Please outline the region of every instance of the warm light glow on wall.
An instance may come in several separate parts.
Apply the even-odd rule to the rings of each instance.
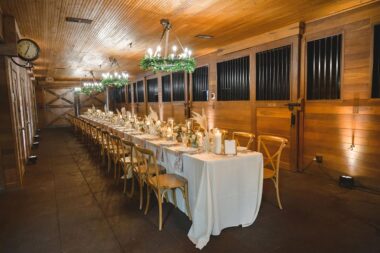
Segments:
[[[160,121],[163,121],[164,112],[163,105],[162,103],[159,103],[159,115]]]

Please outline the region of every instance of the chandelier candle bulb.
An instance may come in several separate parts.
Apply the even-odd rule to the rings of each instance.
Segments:
[[[150,58],[152,57],[153,53],[153,52],[152,48],[148,48],[147,52]]]

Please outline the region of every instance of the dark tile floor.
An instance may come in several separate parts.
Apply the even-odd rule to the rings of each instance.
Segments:
[[[92,161],[87,150],[67,129],[42,130],[40,148],[35,152],[39,154],[38,163],[27,167],[24,189],[0,194],[0,252],[28,252],[165,252],[194,252],[198,251],[188,239],[187,234],[190,224],[185,215],[166,204],[164,213],[166,217],[163,231],[159,232],[157,226],[157,207],[153,206],[147,217],[138,208],[137,197],[129,199],[121,193],[121,187],[116,187],[111,178],[103,173],[98,163]],[[281,183],[284,210],[280,211],[276,206],[273,187],[269,182],[264,184],[264,194],[260,212],[256,221],[252,226],[243,229],[239,227],[225,229],[220,236],[212,237],[209,243],[202,251],[207,252],[344,252],[380,252],[380,196],[353,190],[341,189],[312,167],[306,174],[282,172]]]

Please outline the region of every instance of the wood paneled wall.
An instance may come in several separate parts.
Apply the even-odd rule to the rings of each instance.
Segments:
[[[200,112],[204,108],[208,116],[211,127],[252,132],[258,134],[274,134],[288,138],[290,143],[285,151],[282,167],[293,169],[302,169],[310,163],[316,154],[321,154],[324,158],[324,166],[333,174],[348,174],[356,177],[360,184],[376,187],[380,186],[380,161],[377,157],[380,153],[380,99],[370,99],[371,94],[372,52],[373,25],[380,22],[380,2],[359,8],[336,15],[309,22],[304,25],[293,25],[251,38],[240,47],[238,42],[226,47],[221,51],[197,58],[198,66],[209,65],[209,102],[191,102],[192,110]],[[306,83],[305,66],[305,51],[307,41],[339,33],[343,33],[343,53],[342,60],[343,66],[341,99],[324,101],[305,101],[304,112],[298,113],[296,126],[290,128],[291,114],[285,104],[289,102],[295,102],[300,98],[305,98]],[[291,82],[291,92],[289,101],[279,101],[255,102],[255,53],[267,49],[288,45],[292,45]],[[216,66],[218,62],[247,55],[251,56],[250,87],[251,92],[250,101],[217,101],[211,99],[211,94],[217,92]],[[184,117],[184,104],[176,102],[161,103],[161,74],[155,74],[159,79],[159,103],[145,104],[128,104],[129,108],[134,108],[139,114],[143,114],[148,106],[160,111],[163,119],[174,117],[176,121],[182,121]],[[136,80],[143,80],[145,74],[141,74]]]
[[[17,66],[7,57],[0,57],[0,113],[1,122],[0,127],[0,190],[3,188],[12,188],[20,186],[25,172],[25,165],[28,158],[31,153],[31,147],[33,143],[33,138],[35,134],[37,126],[37,116],[35,98],[35,88],[26,70]]]
[[[380,99],[371,99],[373,32],[373,25],[380,23],[380,4],[376,3],[362,8],[324,19],[312,22],[306,24],[302,44],[302,50],[305,50],[307,41],[326,36],[337,34],[343,34],[342,81],[341,99],[333,101],[310,101],[306,100],[304,117],[303,148],[303,166],[308,165],[316,153],[323,155],[325,167],[334,174],[348,174],[356,177],[357,181],[362,184],[380,188],[380,129]],[[305,55],[303,52],[301,81],[302,97],[306,92]]]
[[[17,55],[16,48],[16,42],[20,36],[18,32],[17,25],[14,17],[6,15],[2,16],[0,10],[0,25],[4,26],[0,29],[2,32],[2,41],[0,41],[0,190],[18,187],[22,184],[23,177],[25,172],[25,165],[28,158],[31,153],[31,148],[36,130],[37,126],[37,118],[35,98],[35,88],[27,70],[18,66],[9,57]]]

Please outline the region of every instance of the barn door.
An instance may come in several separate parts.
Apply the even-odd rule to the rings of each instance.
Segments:
[[[59,127],[68,126],[69,122],[66,119],[66,114],[74,115],[74,88],[52,88],[43,88],[44,94],[44,115],[45,127]]]
[[[12,106],[12,111],[14,123],[14,130],[16,143],[17,161],[19,172],[20,179],[22,183],[23,175],[25,171],[25,162],[27,158],[26,130],[23,112],[25,108],[23,103],[20,84],[19,74],[20,71],[18,67],[9,60],[7,65],[8,69],[8,75],[10,86]]]
[[[253,127],[256,131],[256,137],[263,134],[279,136],[288,139],[288,144],[284,150],[281,159],[281,168],[285,168],[294,170],[298,170],[298,160],[299,142],[298,138],[299,132],[302,127],[299,123],[300,110],[302,110],[302,102],[299,98],[299,39],[297,35],[286,39],[268,44],[255,48],[252,56],[253,66],[253,71],[254,95],[254,101],[252,101]]]

